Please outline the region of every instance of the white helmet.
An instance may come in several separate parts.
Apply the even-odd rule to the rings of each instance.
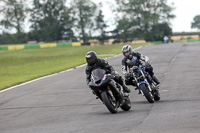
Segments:
[[[124,56],[127,56],[125,54],[126,52],[130,52],[131,55],[132,53],[132,47],[129,45],[125,45],[124,47],[123,45],[122,51]]]

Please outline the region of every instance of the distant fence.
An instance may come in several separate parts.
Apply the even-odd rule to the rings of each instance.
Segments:
[[[200,42],[200,40],[187,40],[187,42]]]
[[[72,43],[51,43],[35,44],[28,44],[24,45],[26,44],[18,45],[2,46],[0,46],[0,50],[15,50],[28,49],[43,48],[48,48],[57,47],[72,46],[79,46],[83,45],[79,42],[74,42]]]
[[[154,41],[150,43],[154,44],[162,44],[164,42],[160,41]]]
[[[90,43],[83,43],[77,42],[74,42],[70,43],[50,43],[34,44],[25,44],[11,45],[3,46],[5,45],[0,45],[0,51],[3,50],[14,50],[29,49],[44,48],[60,47],[73,46],[77,46],[90,45]],[[180,42],[200,42],[200,40],[179,40],[181,41],[177,41]],[[164,42],[160,41],[156,41],[152,42],[148,42],[151,44],[161,44]]]

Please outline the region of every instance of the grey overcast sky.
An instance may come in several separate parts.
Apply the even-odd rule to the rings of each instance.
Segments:
[[[168,0],[168,3],[172,3],[173,2],[175,7],[177,8],[175,9],[174,13],[176,16],[176,18],[175,19],[171,21],[172,25],[173,32],[180,32],[185,31],[189,32],[194,31],[198,31],[195,29],[191,29],[191,24],[193,20],[193,19],[196,15],[200,15],[200,0]]]

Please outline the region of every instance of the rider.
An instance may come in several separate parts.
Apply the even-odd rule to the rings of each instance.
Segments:
[[[91,80],[91,74],[92,70],[97,69],[95,68],[100,68],[105,70],[107,74],[111,74],[114,75],[115,78],[113,79],[122,86],[124,91],[128,93],[130,93],[130,89],[126,87],[126,86],[122,77],[123,76],[119,76],[112,66],[109,65],[108,62],[103,59],[101,59],[97,58],[97,54],[93,51],[89,51],[88,53],[87,51],[86,57],[85,55],[87,63],[86,70],[86,78],[87,86]]]
[[[149,57],[143,55],[137,52],[134,52],[131,46],[130,45],[127,45],[123,46],[122,50],[124,57],[122,60],[122,72],[125,76],[125,81],[127,85],[131,85],[132,83],[128,72],[127,71],[127,66],[128,68],[127,61],[134,59],[132,58],[138,58],[136,59],[141,60],[145,62],[145,68],[146,70],[150,75],[154,81],[158,84],[160,84],[160,82],[155,76],[153,71],[153,67],[151,65],[149,61]]]

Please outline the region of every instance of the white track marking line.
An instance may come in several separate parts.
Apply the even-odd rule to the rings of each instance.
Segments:
[[[168,90],[160,90],[160,92],[166,92],[170,90]]]
[[[177,54],[172,60],[170,64],[170,67],[176,59],[177,58]]]
[[[176,59],[178,55],[176,55],[172,60],[170,63],[169,68],[167,69],[171,69],[170,68]],[[167,72],[165,72],[164,75],[167,75]]]
[[[35,79],[34,79],[30,81],[25,82],[18,85],[13,86],[0,91],[0,93],[2,93],[13,89],[27,84],[37,81],[43,79],[51,77],[59,74],[71,71],[76,69],[79,68],[86,66],[86,64],[82,64],[84,65],[76,66],[78,67],[68,69],[57,73],[52,74],[45,76]],[[107,59],[117,57],[121,55],[122,54],[117,54],[119,55],[116,55],[113,57],[104,58]],[[137,50],[143,47],[141,46],[139,47],[138,47],[132,50]]]

